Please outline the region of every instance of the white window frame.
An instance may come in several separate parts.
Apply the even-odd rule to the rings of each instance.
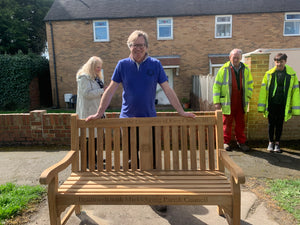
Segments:
[[[209,67],[210,71],[209,73],[213,76],[217,76],[215,75],[218,74],[213,72],[217,69],[219,69],[224,65],[222,64],[211,64],[210,62],[210,69]]]
[[[107,20],[97,20],[97,21],[93,21],[93,26],[94,38],[94,42],[108,42],[109,40],[109,21]],[[96,29],[99,28],[106,28],[107,38],[105,39],[97,39],[96,36]],[[98,22],[105,22],[106,24],[106,26],[96,26],[96,23]]]
[[[104,69],[101,69],[102,78],[103,84],[105,79],[104,78]]]
[[[157,85],[156,92],[156,97],[154,97],[158,100],[158,104],[161,105],[169,105],[170,103],[166,95],[163,91],[160,85]],[[171,89],[173,89],[174,79],[174,72],[172,66],[163,66],[163,67],[168,78],[168,82]]]
[[[215,38],[232,38],[232,15],[216,15],[215,18]],[[223,33],[219,34],[217,31],[218,24],[219,25],[227,25],[229,24],[230,26],[230,31],[229,35],[228,33]],[[220,22],[216,21],[221,17],[229,17],[230,19],[230,21],[228,22]]]
[[[157,40],[173,40],[173,18],[171,17],[164,17],[160,18],[157,18]],[[166,37],[161,37],[160,34],[160,27],[165,27],[163,26],[167,27],[167,26],[169,27],[170,25],[170,36]],[[170,23],[166,24],[163,24],[165,25],[158,23],[162,20],[170,20]]]
[[[296,13],[285,13],[284,19],[284,23],[283,34],[285,36],[300,36],[300,23],[300,18],[294,19],[288,19],[287,17],[290,15],[296,15],[300,17],[300,13],[298,12],[299,13],[294,12]],[[297,26],[298,25],[298,31],[299,33],[289,34],[287,34],[285,33],[286,29],[286,23],[289,22],[297,23],[297,25],[295,23],[294,26]]]

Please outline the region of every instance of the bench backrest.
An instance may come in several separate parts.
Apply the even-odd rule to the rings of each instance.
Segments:
[[[76,114],[71,115],[71,148],[77,152],[78,159],[72,169],[74,171],[115,171],[158,170],[224,170],[218,157],[219,153],[219,149],[223,147],[222,114],[220,110],[211,112],[199,113],[196,118],[186,118],[179,116],[162,116],[147,118],[112,118],[100,119],[87,122],[80,120]]]

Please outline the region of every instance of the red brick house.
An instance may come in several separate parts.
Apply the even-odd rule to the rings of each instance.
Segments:
[[[149,54],[159,59],[164,67],[169,79],[170,84],[178,95],[179,99],[189,98],[192,87],[192,76],[201,74],[216,73],[217,69],[227,60],[230,50],[234,48],[240,48],[245,52],[250,52],[260,48],[283,49],[300,47],[300,0],[253,0],[249,1],[241,0],[232,0],[228,1],[220,0],[170,0],[166,1],[158,0],[55,0],[45,19],[49,52],[52,92],[54,105],[65,107],[64,94],[69,93],[76,94],[77,86],[75,76],[78,69],[92,55],[100,56],[104,60],[103,69],[106,84],[108,84],[118,60],[129,56],[129,51],[126,42],[130,33],[137,29],[143,30],[149,34]],[[111,103],[111,107],[117,107],[121,105],[121,90],[118,90]],[[158,104],[167,104],[162,97]]]

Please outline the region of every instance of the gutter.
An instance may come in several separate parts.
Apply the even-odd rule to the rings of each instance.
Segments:
[[[55,81],[56,97],[57,102],[56,107],[56,108],[60,108],[59,99],[58,87],[57,80],[57,75],[56,64],[55,51],[54,40],[53,31],[53,27],[51,21],[49,21],[49,22],[51,33],[52,48],[53,54],[53,59],[54,71]]]

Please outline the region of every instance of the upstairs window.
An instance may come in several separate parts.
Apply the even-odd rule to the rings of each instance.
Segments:
[[[285,14],[284,29],[284,36],[299,36],[300,34],[300,13],[287,13]]]
[[[173,19],[171,18],[158,18],[157,21],[157,39],[160,40],[168,40],[173,39]]]
[[[232,16],[230,15],[225,15],[221,16],[216,16],[215,19],[215,38],[231,38],[232,36]]]
[[[94,34],[94,41],[97,42],[105,42],[109,41],[109,28],[108,30],[109,25],[107,20],[103,20],[105,21],[95,21],[93,22]]]

